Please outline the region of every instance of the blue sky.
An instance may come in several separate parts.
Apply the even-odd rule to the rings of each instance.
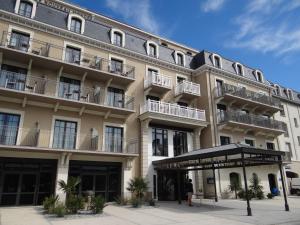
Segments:
[[[251,67],[261,69],[268,79],[281,84],[287,87],[300,91],[300,0],[197,0],[79,0],[70,1],[81,6],[99,13],[159,35],[199,50],[207,50],[217,52],[222,56],[242,63]]]

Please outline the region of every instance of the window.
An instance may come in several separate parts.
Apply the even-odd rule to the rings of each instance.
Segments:
[[[123,62],[124,61],[120,60],[114,58],[111,58],[110,67],[110,71],[111,73],[115,73],[122,74],[123,72]]]
[[[108,87],[107,99],[107,103],[108,105],[113,107],[124,108],[124,90],[116,88],[110,87]]]
[[[118,29],[112,28],[110,32],[111,40],[111,44],[113,44],[120,47],[125,47],[125,33],[122,31]]]
[[[66,62],[80,64],[81,58],[81,49],[68,46],[66,47],[65,56],[65,60]]]
[[[280,85],[274,85],[275,87],[275,93],[277,96],[281,96],[281,90],[279,86]]]
[[[300,127],[298,125],[298,123],[297,118],[294,118],[294,123],[296,128]]]
[[[291,144],[288,142],[284,143],[286,144],[286,149],[291,155],[292,158],[293,156],[293,152],[292,151]]]
[[[300,145],[300,136],[297,136],[298,142],[299,147]]]
[[[53,148],[60,149],[75,149],[76,147],[77,126],[77,122],[67,121],[59,120],[55,120],[54,130],[53,141]]]
[[[226,105],[221,104],[217,104],[217,119],[218,123],[224,122],[226,118],[225,119],[226,115],[226,109],[227,109]]]
[[[255,70],[254,73],[255,73],[255,77],[258,82],[263,83],[264,81],[264,80],[263,76],[261,72],[257,70]]]
[[[22,91],[25,89],[25,85],[26,81],[27,70],[22,68],[17,67],[3,64],[2,67],[2,69],[0,73],[0,86],[3,87],[10,89],[12,89]]]
[[[220,56],[216,54],[212,54],[211,57],[213,65],[217,68],[222,69],[222,64],[221,57]]]
[[[184,107],[188,107],[188,103],[184,102],[177,102],[177,105]]]
[[[188,148],[187,133],[185,132],[179,131],[175,131],[173,136],[173,140],[174,156],[177,156],[188,152]]]
[[[15,7],[14,12],[15,10],[15,13],[28,18],[33,18],[35,17],[37,2],[34,0],[16,0]]]
[[[59,97],[69,99],[76,100],[80,100],[80,89],[81,81],[79,80],[69,78],[65,77],[60,77],[59,87],[58,94]]]
[[[235,66],[235,70],[237,74],[243,76],[244,75],[243,66],[239,63],[235,63],[234,66]]]
[[[68,25],[67,23],[68,30],[81,34],[83,34],[85,29],[85,19],[79,15],[70,13],[68,17]]]
[[[266,144],[266,148],[269,150],[275,150],[274,143],[272,142],[267,142]]]
[[[286,89],[286,94],[288,98],[288,99],[293,100],[294,99],[292,90],[288,89]]]
[[[183,53],[178,51],[175,51],[175,60],[176,64],[181,66],[185,66],[185,57]]]
[[[77,33],[81,33],[82,21],[80,19],[76,18],[72,18],[71,21],[71,25],[70,30]]]
[[[216,92],[217,96],[218,97],[219,97],[223,95],[223,81],[221,80],[216,80],[216,88],[217,94]]]
[[[233,172],[229,174],[230,178],[230,187],[231,191],[238,191],[236,190],[240,189],[241,185],[240,176],[238,173]]]
[[[18,132],[19,132],[20,115],[11,114],[5,113],[0,113],[0,144],[3,145],[16,145],[17,141]]]
[[[255,146],[254,140],[250,139],[245,139],[245,144],[250,146],[253,147]]]
[[[22,16],[24,16],[30,18],[32,14],[33,4],[29,2],[25,1],[21,1],[20,4],[18,14]]]
[[[284,135],[285,137],[289,137],[289,133],[287,125],[284,123],[283,126],[285,132]]]
[[[231,137],[225,136],[220,136],[220,144],[223,145],[227,145],[231,143],[230,138]]]
[[[122,153],[123,151],[123,128],[120,127],[106,126],[105,133],[105,150],[109,152],[115,152]]]
[[[146,98],[146,100],[159,101],[160,101],[160,98],[155,96],[147,95]]]
[[[177,76],[176,78],[177,84],[179,84],[186,80],[186,78],[181,76]]]
[[[155,42],[151,41],[147,41],[146,45],[147,49],[146,48],[147,52],[147,55],[157,58],[158,58],[159,55],[158,50],[158,46]]]
[[[285,112],[284,107],[283,105],[280,105],[280,114],[281,116],[285,116]]]
[[[23,33],[16,31],[12,31],[9,44],[8,47],[23,51],[27,52],[30,46],[30,35],[28,34]]]
[[[168,156],[168,131],[164,129],[156,128],[152,128],[152,145],[153,155],[156,156]]]

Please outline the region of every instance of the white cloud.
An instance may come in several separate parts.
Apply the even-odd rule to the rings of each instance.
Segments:
[[[158,35],[160,31],[160,27],[158,21],[156,20],[154,15],[152,15],[150,1],[148,0],[106,0],[106,6],[112,10],[116,13],[120,14],[124,19],[129,20],[135,24],[139,27],[146,30],[147,31],[152,32]]]
[[[295,12],[300,6],[300,1],[298,0],[287,2],[283,0],[252,0],[234,21],[237,28],[230,36],[230,40],[226,42],[226,45],[235,48],[242,48],[267,53],[271,53],[277,56],[282,56],[286,57],[288,53],[292,53],[300,51],[300,26],[293,20]]]
[[[221,9],[225,2],[225,0],[207,0],[201,5],[202,11],[207,12],[217,11]]]

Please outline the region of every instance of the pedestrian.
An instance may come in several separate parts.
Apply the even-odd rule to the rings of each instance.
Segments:
[[[193,206],[192,203],[192,196],[194,191],[193,190],[193,186],[192,181],[193,180],[189,179],[187,185],[187,196],[188,200],[187,198],[188,204],[189,206]]]

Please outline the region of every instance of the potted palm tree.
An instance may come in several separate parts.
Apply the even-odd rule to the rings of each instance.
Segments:
[[[131,192],[133,196],[132,202],[133,206],[138,207],[141,203],[144,196],[144,194],[148,189],[148,182],[142,177],[136,177],[132,179],[131,179],[128,184],[127,190]]]

